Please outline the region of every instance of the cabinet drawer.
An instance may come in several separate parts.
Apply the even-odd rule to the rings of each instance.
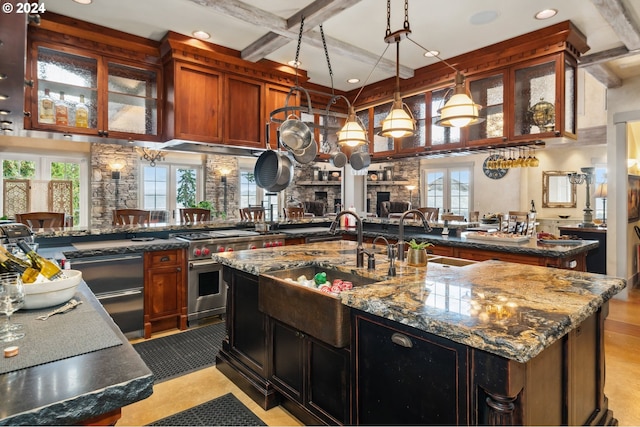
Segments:
[[[147,254],[147,259],[148,263],[147,267],[162,267],[178,265],[182,264],[182,250],[166,250],[164,251],[154,251]]]

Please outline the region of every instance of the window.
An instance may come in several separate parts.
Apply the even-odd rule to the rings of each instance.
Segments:
[[[69,211],[65,210],[68,216],[73,216],[73,225],[87,225],[89,216],[87,195],[83,184],[88,182],[87,162],[80,155],[76,158],[50,156],[46,155],[41,156],[23,153],[3,153],[2,169],[3,191],[6,190],[5,179],[29,179],[28,196],[25,192],[21,197],[25,197],[22,201],[12,198],[9,202],[12,206],[2,206],[2,214],[11,217],[21,211],[48,211],[61,205],[70,206]],[[71,193],[62,194],[55,191],[51,193],[49,182],[58,180],[71,181]],[[17,210],[12,207],[21,206]]]
[[[472,175],[473,165],[460,165],[453,167],[447,167],[438,169],[424,170],[422,178],[424,183],[423,188],[426,188],[426,193],[424,198],[426,201],[426,206],[439,208],[441,213],[450,213],[456,215],[461,215],[468,219],[472,204]]]
[[[601,184],[607,184],[607,171],[606,164],[596,164],[595,167],[594,192],[595,204],[594,203],[593,220],[601,220],[604,218],[606,222],[606,216],[604,211],[605,207],[605,203],[606,196],[602,198],[599,197],[598,190]]]
[[[195,206],[202,201],[202,170],[200,166],[167,163],[154,166],[146,165],[141,168],[142,176],[142,209],[154,211],[167,211],[167,220],[171,217],[175,219],[177,209],[185,207]]]
[[[254,174],[254,166],[241,162],[240,169],[240,193],[239,208],[255,206],[263,206],[265,209],[265,221],[277,220],[280,209],[278,200],[277,193],[269,193],[257,186]]]

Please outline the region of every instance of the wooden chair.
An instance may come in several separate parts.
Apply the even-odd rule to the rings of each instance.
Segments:
[[[28,213],[15,214],[16,221],[24,224],[33,229],[60,228],[65,228],[65,212],[30,212]]]
[[[151,212],[147,210],[133,209],[114,209],[113,212],[113,225],[149,225],[150,221]]]
[[[445,221],[464,221],[464,216],[460,215],[448,214],[443,214],[442,216],[442,220]]]
[[[529,212],[525,211],[509,211],[507,217],[503,220],[502,224],[503,226],[502,231],[508,233],[513,234],[528,235],[529,231]]]
[[[417,208],[417,209],[425,214],[425,218],[426,218],[428,222],[432,223],[433,222],[437,222],[439,217],[439,208],[423,207],[419,207],[421,208]]]
[[[385,201],[381,202],[380,209],[380,217],[389,217],[389,215],[393,213],[400,214],[406,211],[411,209],[411,202],[401,202]]]
[[[304,218],[305,216],[304,208],[296,207],[290,207],[286,208],[283,208],[284,214],[285,219],[293,220],[300,219]]]
[[[469,214],[469,222],[479,222],[479,211],[471,211]]]
[[[241,219],[247,221],[257,222],[258,221],[263,221],[265,217],[265,209],[262,207],[248,207],[240,209]]]
[[[201,208],[181,208],[180,213],[181,223],[188,223],[208,221],[210,220],[210,215],[211,213],[209,209]]]

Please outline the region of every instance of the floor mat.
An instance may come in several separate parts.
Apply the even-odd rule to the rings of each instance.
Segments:
[[[150,426],[265,426],[266,424],[250,410],[231,393],[229,393],[218,398],[212,400],[200,405],[151,423]]]
[[[165,337],[153,339],[132,345],[153,373],[156,384],[157,383],[200,369],[210,366],[215,364],[215,358],[221,347],[222,340],[225,336],[225,321],[215,324],[199,327]]]

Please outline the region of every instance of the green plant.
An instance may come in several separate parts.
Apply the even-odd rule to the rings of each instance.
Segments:
[[[425,249],[425,248],[434,246],[432,243],[428,242],[422,242],[418,243],[415,239],[412,239],[412,240],[408,242],[408,244],[411,249],[418,250]]]

